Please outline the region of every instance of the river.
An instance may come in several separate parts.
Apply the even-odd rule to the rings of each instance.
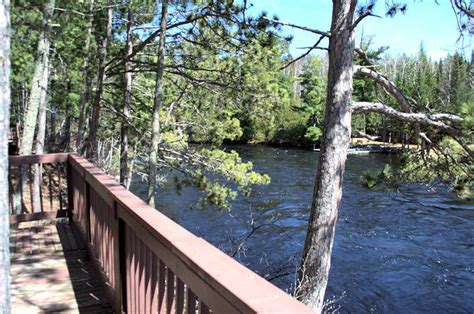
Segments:
[[[369,155],[350,155],[347,162],[342,204],[338,221],[328,288],[326,296],[331,303],[329,310],[343,313],[348,312],[400,313],[421,312],[441,313],[446,312],[461,312],[472,313],[474,309],[474,202],[459,199],[443,186],[430,187],[420,184],[402,184],[395,190],[376,189],[371,191],[360,185],[359,180],[364,170],[381,168],[384,164],[393,162],[388,155],[373,154]],[[197,235],[204,238],[224,251],[235,256],[241,263],[271,279],[273,283],[289,292],[293,287],[304,241],[314,182],[318,153],[304,150],[275,148],[264,146],[237,146],[231,148],[238,151],[244,161],[253,161],[255,170],[270,174],[271,185],[255,187],[250,197],[239,196],[232,204],[232,211],[219,211],[212,207],[196,208],[199,195],[194,188],[185,188],[178,194],[174,186],[171,173],[169,182],[159,190],[157,206],[162,212]],[[132,184],[132,192],[144,196],[146,185],[138,180]]]

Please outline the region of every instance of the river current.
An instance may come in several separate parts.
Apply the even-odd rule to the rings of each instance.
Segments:
[[[347,162],[343,191],[343,198],[338,220],[328,287],[326,295],[329,311],[361,313],[418,313],[422,312],[441,313],[449,312],[474,313],[474,201],[459,199],[445,187],[441,185],[431,187],[420,184],[402,184],[397,189],[387,190],[383,188],[372,190],[363,187],[359,182],[363,171],[380,169],[384,164],[393,162],[390,156],[379,154],[365,155],[350,155]],[[232,203],[232,211],[220,211],[210,207],[199,208],[195,205],[201,195],[194,189],[185,187],[177,194],[173,181],[173,172],[169,176],[169,182],[159,189],[157,206],[162,212],[195,234],[204,238],[227,253],[234,256],[243,264],[265,276],[282,289],[291,291],[294,285],[305,236],[315,176],[318,153],[304,150],[275,148],[264,146],[236,146],[228,148],[238,150],[244,161],[252,161],[256,171],[267,173],[271,176],[271,185],[255,187],[249,197],[240,196]],[[147,185],[137,179],[132,186],[132,191],[143,197]]]

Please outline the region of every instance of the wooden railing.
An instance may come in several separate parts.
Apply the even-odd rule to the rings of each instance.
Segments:
[[[8,172],[10,196],[10,223],[15,224],[25,221],[37,220],[50,218],[67,217],[68,201],[67,191],[66,164],[69,157],[69,153],[59,153],[57,154],[23,156],[13,156],[9,157],[9,172]]]
[[[228,256],[204,240],[195,236],[159,212],[149,206],[85,159],[76,154],[69,154],[66,159],[68,196],[68,209],[72,223],[77,226],[88,243],[89,252],[102,271],[108,290],[109,296],[117,312],[140,313],[197,313],[277,313],[305,313],[311,311],[307,307]],[[15,165],[45,162],[47,155],[36,157],[15,157]],[[21,158],[25,158],[26,163],[21,163]]]

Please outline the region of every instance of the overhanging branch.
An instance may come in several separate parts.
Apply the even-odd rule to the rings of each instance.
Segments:
[[[355,102],[352,106],[352,112],[356,114],[364,112],[376,112],[393,118],[402,121],[415,124],[429,125],[445,132],[454,137],[459,135],[459,130],[454,127],[442,121],[445,120],[453,121],[453,117],[457,121],[464,121],[461,117],[453,115],[445,116],[439,114],[429,115],[431,114],[401,112],[385,104],[374,102]]]
[[[311,28],[290,23],[284,22],[266,17],[267,16],[262,16],[262,18],[268,21],[285,26],[287,26],[298,29],[306,31],[320,35],[327,37],[329,37],[331,36],[330,32],[321,31],[316,29]]]

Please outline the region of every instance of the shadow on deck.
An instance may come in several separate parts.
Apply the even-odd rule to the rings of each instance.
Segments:
[[[113,312],[106,297],[103,285],[98,274],[95,269],[93,263],[88,256],[85,244],[76,228],[65,221],[58,221],[47,224],[43,222],[30,222],[21,224],[19,228],[12,228],[10,237],[11,263],[11,304],[13,313],[63,312],[96,313]]]

